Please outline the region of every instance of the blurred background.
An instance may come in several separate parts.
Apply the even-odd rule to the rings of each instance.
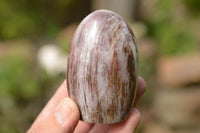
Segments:
[[[142,114],[142,121],[136,133],[200,133],[200,0],[84,0],[41,0],[0,0],[0,132],[5,133],[12,133],[25,132],[29,127],[46,103],[66,77],[67,54],[69,49],[70,41],[77,26],[84,17],[96,9],[109,9],[116,12],[125,18],[136,36],[139,54],[139,74],[147,81],[147,90],[139,103],[138,107]]]

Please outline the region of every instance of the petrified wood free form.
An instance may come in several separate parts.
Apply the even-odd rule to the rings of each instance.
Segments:
[[[137,80],[138,64],[138,60],[136,44],[135,38],[130,28],[122,17],[115,13],[111,11],[105,10],[97,10],[89,15],[81,22],[76,31],[72,39],[70,47],[68,59],[67,76],[67,83],[69,96],[76,102],[80,110],[82,120],[91,123],[116,123],[124,120],[132,107],[135,98],[136,92]]]

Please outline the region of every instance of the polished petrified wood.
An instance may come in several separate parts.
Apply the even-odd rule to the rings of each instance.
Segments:
[[[89,15],[81,22],[76,31],[71,42],[68,59],[67,76],[67,83],[69,95],[77,104],[80,110],[82,120],[87,122],[94,123],[116,123],[121,121],[125,119],[133,104],[135,98],[137,81],[138,63],[137,50],[136,45],[135,38],[130,28],[122,17],[115,13],[111,11],[103,10],[99,10],[94,12]]]

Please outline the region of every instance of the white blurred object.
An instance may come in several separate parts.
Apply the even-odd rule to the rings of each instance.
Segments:
[[[54,76],[61,73],[66,73],[67,67],[67,54],[66,54],[59,49],[59,47],[53,44],[49,44],[47,45],[46,45],[40,48],[39,52],[38,53],[38,59],[39,63],[47,72],[49,74],[53,76]]]

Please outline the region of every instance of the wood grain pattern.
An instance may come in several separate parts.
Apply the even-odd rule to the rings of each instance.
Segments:
[[[122,17],[115,13],[110,11],[104,10],[99,10],[94,12],[89,15],[81,22],[76,31],[71,42],[69,54],[68,58],[67,79],[67,83],[69,95],[78,105],[81,113],[81,120],[92,123],[116,123],[124,120],[128,113],[132,107],[135,98],[136,92],[137,77],[138,67],[138,59],[135,38],[131,30],[127,24]]]

